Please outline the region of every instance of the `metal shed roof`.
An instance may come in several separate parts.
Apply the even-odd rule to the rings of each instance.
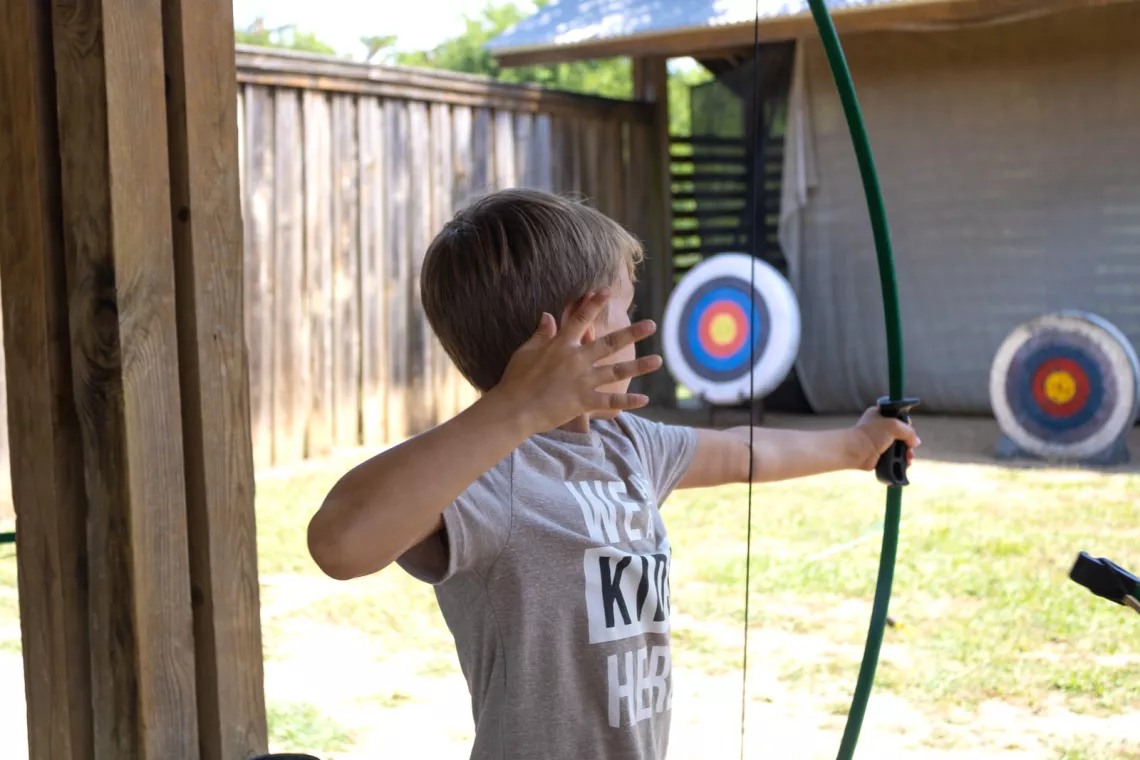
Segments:
[[[756,0],[557,0],[489,42],[487,48],[496,53],[525,49],[543,48],[643,35],[751,23],[755,20]],[[760,0],[760,17],[762,21],[805,15],[810,12],[807,0]],[[917,0],[828,0],[828,7],[834,11],[903,4]]]

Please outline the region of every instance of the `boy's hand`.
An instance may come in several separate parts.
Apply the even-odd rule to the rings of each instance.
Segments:
[[[858,456],[857,468],[867,471],[873,471],[881,455],[887,451],[896,440],[903,440],[908,446],[908,463],[913,460],[913,450],[922,443],[913,426],[896,419],[882,417],[877,407],[872,407],[865,412],[854,428],[864,445]]]
[[[649,373],[662,366],[661,356],[653,355],[622,362],[603,364],[598,363],[626,347],[653,334],[657,326],[651,321],[646,320],[588,342],[583,341],[610,296],[608,288],[588,295],[580,308],[570,317],[559,332],[552,314],[544,313],[536,332],[512,357],[499,384],[492,392],[508,400],[512,408],[522,413],[529,432],[541,432],[562,426],[574,419],[595,412],[638,408],[648,404],[648,398],[641,394],[598,392],[597,387]]]

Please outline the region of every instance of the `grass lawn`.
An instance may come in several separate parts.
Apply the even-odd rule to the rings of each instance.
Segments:
[[[1086,550],[1133,567],[1140,565],[1140,477],[922,462],[912,469],[914,485],[907,490],[892,607],[898,625],[887,632],[872,702],[893,697],[932,726],[921,742],[927,750],[954,748],[997,703],[1027,722],[1041,716],[1047,727],[1026,728],[1054,758],[1140,758],[1140,737],[1133,743],[1099,733],[1100,721],[1140,712],[1140,621],[1126,609],[1101,601],[1066,578],[1077,551]],[[869,475],[845,474],[753,489],[750,669],[769,670],[778,685],[759,685],[751,701],[773,701],[777,694],[805,694],[833,718],[831,729],[841,728],[860,660],[877,570],[884,491]],[[351,630],[366,639],[374,660],[400,663],[409,680],[383,690],[375,704],[398,713],[424,679],[458,676],[449,636],[429,591],[397,570],[349,584],[333,584],[303,606],[274,614],[294,592],[288,580],[316,576],[304,552],[304,524],[338,471],[331,469],[260,483],[258,507],[261,572],[266,584],[266,645],[268,661],[292,657],[281,650],[290,630],[303,622]],[[664,506],[676,560],[672,578],[676,669],[726,680],[738,699],[744,600],[746,488],[734,487],[675,494]],[[1058,710],[1074,724],[1070,732],[1055,721]],[[1061,732],[1050,736],[1049,722]]]
[[[912,469],[914,485],[907,490],[891,613],[899,625],[888,630],[860,754],[879,757],[1047,757],[1077,760],[1140,758],[1140,619],[1125,609],[1097,599],[1066,577],[1080,549],[1140,568],[1140,475],[1013,469],[922,461]],[[320,577],[305,551],[305,524],[329,486],[353,460],[342,458],[289,475],[264,477],[258,483],[259,548],[269,713],[274,748],[338,757],[375,757],[378,744],[394,755],[465,758],[471,736],[468,697],[431,591],[396,569],[346,584]],[[754,489],[750,635],[749,732],[760,742],[785,729],[794,747],[779,754],[788,757],[833,757],[862,653],[877,568],[884,490],[867,474],[840,475]],[[675,664],[680,694],[674,712],[675,757],[733,757],[738,751],[747,489],[735,487],[673,495],[664,508],[675,556],[672,582]],[[0,560],[0,656],[13,658],[19,649],[14,560]],[[404,734],[411,737],[404,753],[391,743]],[[807,735],[820,738],[817,753],[807,750]],[[723,746],[709,749],[712,734],[723,735]]]

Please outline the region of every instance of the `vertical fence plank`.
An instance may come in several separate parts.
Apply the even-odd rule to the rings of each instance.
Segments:
[[[453,158],[452,115],[448,104],[436,103],[430,107],[431,127],[431,173],[432,209],[430,235],[434,236],[453,216],[452,193],[456,182]],[[457,414],[458,376],[453,363],[432,330],[431,341],[433,356],[433,385],[435,400],[435,420],[437,424],[453,417]]]
[[[410,401],[408,364],[409,338],[410,258],[408,252],[408,210],[410,186],[410,170],[407,146],[408,132],[408,102],[400,100],[386,100],[384,104],[385,143],[387,188],[389,195],[387,234],[387,254],[385,258],[385,290],[388,361],[388,433],[390,441],[395,442],[407,437],[410,430],[408,405]]]
[[[526,112],[514,114],[514,144],[516,181],[521,186],[533,189],[536,185],[535,171],[536,166],[532,155],[534,122],[532,114]]]
[[[274,104],[272,91],[267,87],[253,86],[247,91],[246,112],[246,137],[248,141],[247,192],[247,229],[245,239],[245,313],[246,336],[249,355],[251,429],[255,467],[264,468],[273,465],[273,289],[272,268],[274,244],[273,216],[274,196]]]
[[[333,288],[334,304],[333,315],[334,441],[337,446],[351,447],[359,444],[360,409],[359,400],[360,375],[359,304],[358,282],[359,262],[358,231],[358,184],[355,98],[347,95],[334,95],[332,101],[333,167]]]
[[[307,331],[303,329],[304,315],[299,307],[304,301],[304,218],[302,121],[299,93],[289,90],[278,90],[276,97],[275,120],[275,192],[274,330],[273,373],[274,403],[274,465],[288,465],[303,460],[305,453],[305,434],[311,397]]]
[[[478,184],[480,176],[486,178],[489,156],[479,156],[479,149],[476,148],[475,115],[470,107],[456,106],[452,112],[452,150],[454,171],[452,189],[452,204],[454,209],[458,209],[468,204],[482,190],[482,186]],[[453,368],[456,386],[456,397],[455,401],[457,413],[468,407],[475,399],[473,386],[459,373],[458,368]],[[484,141],[488,131],[483,130]],[[489,122],[485,118],[484,125]]]
[[[555,193],[568,194],[572,190],[573,172],[572,164],[573,158],[573,145],[569,122],[565,117],[551,117],[551,159],[552,189]]]
[[[585,159],[584,123],[577,119],[569,119],[567,122],[570,152],[570,190],[577,195],[582,196],[588,195],[586,184],[588,182]]]
[[[302,308],[308,321],[311,394],[306,435],[306,456],[311,457],[323,456],[333,446],[332,306],[332,166],[331,117],[328,97],[320,91],[310,90],[303,94],[305,154],[305,194],[306,224],[305,247],[305,293]]]
[[[495,139],[495,189],[504,189],[517,186],[519,182],[516,164],[515,137],[512,112],[499,110],[494,113]]]
[[[417,433],[427,429],[434,421],[433,388],[434,384],[430,326],[427,321],[420,295],[420,276],[425,250],[431,238],[432,197],[430,169],[430,125],[427,106],[420,102],[409,102],[408,107],[409,120],[408,149],[410,160],[409,227],[409,246],[412,260],[409,297],[408,358],[411,397],[408,403],[412,413],[412,432]]]
[[[476,108],[473,115],[470,184],[471,192],[476,195],[485,195],[495,187],[495,144],[492,112],[485,108]]]
[[[3,338],[2,319],[0,319],[0,519],[10,520],[15,518],[14,506],[12,501],[10,444],[8,432],[6,356],[3,350]]]
[[[554,160],[551,117],[547,114],[540,114],[535,117],[535,128],[533,146],[533,162],[535,173],[535,187],[551,193],[554,189],[553,166]]]
[[[385,143],[382,105],[376,97],[363,97],[358,103],[360,188],[361,316],[361,369],[362,443],[369,446],[380,446],[389,440],[386,425],[386,398],[388,354],[386,328],[385,276],[386,210],[388,198],[386,190]]]
[[[625,222],[625,208],[623,182],[625,157],[624,126],[622,122],[615,121],[605,124],[605,139],[606,147],[602,175],[607,184],[609,203],[608,214],[616,220]]]

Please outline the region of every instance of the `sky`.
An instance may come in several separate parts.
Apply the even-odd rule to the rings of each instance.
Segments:
[[[293,24],[301,31],[314,33],[342,54],[350,54],[356,58],[363,57],[364,49],[359,40],[361,36],[395,34],[399,38],[397,47],[402,50],[417,50],[428,49],[463,32],[463,13],[474,17],[485,5],[487,0],[233,0],[235,27],[245,27],[261,15],[269,28]],[[534,5],[527,0],[515,0],[520,7],[531,9]]]

